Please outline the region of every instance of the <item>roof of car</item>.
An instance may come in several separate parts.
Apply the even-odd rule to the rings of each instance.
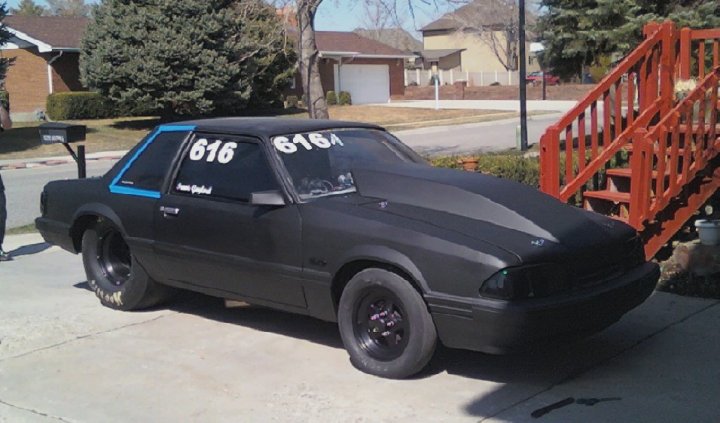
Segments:
[[[358,122],[354,122],[331,120],[297,119],[265,117],[261,118],[251,117],[229,117],[225,118],[202,119],[174,123],[171,125],[191,125],[196,126],[196,130],[200,131],[234,133],[240,133],[267,136],[325,130],[336,128],[359,128],[384,129],[376,125]]]

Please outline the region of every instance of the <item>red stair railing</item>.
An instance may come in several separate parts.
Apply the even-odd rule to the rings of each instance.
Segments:
[[[648,24],[645,28],[646,39],[610,73],[581,101],[561,118],[559,122],[549,128],[540,140],[541,156],[541,190],[566,202],[603,169],[608,161],[624,146],[630,142],[633,134],[639,128],[647,128],[651,121],[672,108],[673,84],[675,69],[678,34],[672,21],[661,24]],[[564,155],[563,164],[560,158]]]
[[[687,80],[695,76],[702,80],[706,76],[707,72],[720,66],[720,29],[709,29],[693,30],[689,28],[683,28],[680,32],[680,42],[679,75],[680,79]]]
[[[713,70],[653,128],[636,130],[633,136],[631,195],[629,223],[639,231],[656,221],[656,217],[674,201],[682,196],[688,185],[699,177],[711,177],[714,169],[708,164],[720,154],[720,134],[718,130],[718,91],[720,87],[720,65]],[[645,246],[648,257],[653,256],[686,222],[698,208],[684,207],[662,222],[662,233]],[[715,191],[720,181],[714,180],[697,186],[705,191],[702,202]]]

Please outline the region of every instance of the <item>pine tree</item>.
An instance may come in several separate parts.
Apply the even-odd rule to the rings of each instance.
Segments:
[[[11,38],[12,34],[8,31],[6,26],[3,22],[8,13],[6,3],[2,3],[0,6],[0,45],[3,45]],[[14,59],[12,59],[0,56],[0,81],[4,81],[9,67],[12,63]],[[4,89],[4,87],[0,87],[0,88]]]
[[[42,6],[35,3],[34,0],[21,0],[21,1],[16,8],[10,8],[10,14],[20,16],[41,16],[46,13],[46,9]]]
[[[623,56],[636,47],[642,40],[642,28],[647,22],[671,19],[680,27],[707,28],[720,27],[720,2],[716,0],[544,0],[540,3],[546,12],[540,18],[536,29],[545,47],[543,54],[544,65],[563,77],[579,75],[583,67],[596,64],[600,58],[607,56]]]
[[[80,67],[82,80],[89,87],[96,90],[130,113],[156,113],[164,116],[226,114],[251,106],[266,106],[279,100],[279,91],[289,83],[295,58],[285,42],[282,26],[273,9],[260,0],[103,0],[95,9],[82,44]]]

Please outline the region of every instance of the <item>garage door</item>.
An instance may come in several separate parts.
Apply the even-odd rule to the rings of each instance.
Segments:
[[[348,91],[351,95],[353,104],[382,103],[388,102],[390,97],[389,65],[359,65],[345,64],[339,67],[339,75],[336,67],[336,88],[340,91]]]

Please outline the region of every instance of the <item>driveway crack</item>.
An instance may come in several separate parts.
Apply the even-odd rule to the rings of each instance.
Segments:
[[[23,407],[12,404],[9,403],[0,399],[0,404],[2,404],[12,408],[28,412],[33,414],[52,419],[63,422],[72,423],[72,421],[58,416],[54,416],[37,410]]]
[[[547,392],[558,386],[573,380],[592,370],[613,360],[629,351],[634,349],[649,340],[675,326],[679,325],[700,314],[714,307],[720,305],[720,301],[716,301],[696,311],[677,321],[671,323],[651,333],[625,348],[620,350],[616,353],[594,363],[573,372],[547,387],[496,412],[491,415],[482,418],[479,422],[480,423],[493,418],[503,413],[535,398],[542,394]]]
[[[104,330],[78,336],[47,346],[41,347],[28,351],[12,356],[1,358],[0,362],[23,357],[38,352],[53,349],[76,341],[92,337],[109,333],[131,327],[137,326],[156,321],[172,314],[173,313],[168,313],[146,320]]]

